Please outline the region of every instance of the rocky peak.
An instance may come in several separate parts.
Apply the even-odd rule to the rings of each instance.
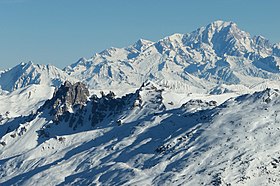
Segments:
[[[186,111],[191,112],[196,112],[202,110],[211,109],[217,106],[217,102],[215,101],[205,101],[198,99],[194,99],[190,100],[182,105],[181,108]]]
[[[54,97],[55,99],[59,99],[66,104],[70,105],[68,106],[82,105],[86,103],[89,95],[89,92],[84,83],[78,82],[74,84],[68,81],[64,81],[66,82],[54,93]]]
[[[117,120],[125,113],[130,111],[139,106],[134,105],[135,101],[139,95],[134,93],[128,94],[120,98],[116,98],[114,93],[111,91],[107,94],[101,91],[101,98],[94,94],[89,98],[87,89],[85,87],[82,83],[77,83],[73,85],[69,82],[65,82],[65,84],[58,89],[51,100],[47,101],[43,107],[38,111],[43,111],[42,108],[50,109],[50,113],[53,117],[54,123],[52,122],[42,128],[40,134],[47,134],[47,136],[53,136],[58,135],[60,131],[54,131],[53,127],[54,127],[59,123],[65,123],[74,130],[86,130],[100,123],[106,119],[110,120],[116,124]]]
[[[89,92],[87,88],[86,87],[84,83],[78,82],[74,84],[68,81],[66,81],[63,85],[54,92],[53,98],[47,101],[46,102],[41,109],[44,108],[51,109],[50,114],[54,115],[56,120],[56,117],[57,119],[59,115],[63,115],[66,112],[73,112],[76,106],[77,107],[81,107],[86,104],[87,100],[88,102]]]
[[[267,107],[267,104],[279,104],[279,97],[280,93],[278,89],[266,88],[268,89],[266,89],[262,91],[256,92],[252,94],[248,94],[242,95],[236,98],[232,98],[222,104],[223,105],[227,105],[228,107],[231,103],[233,99],[235,101],[239,104],[242,102],[260,103],[260,105]]]

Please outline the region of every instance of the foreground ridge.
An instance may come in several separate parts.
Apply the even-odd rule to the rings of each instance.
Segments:
[[[122,185],[140,185],[144,184],[155,185],[169,184],[174,185],[182,184],[186,185],[201,184],[205,185],[226,184],[242,184],[246,185],[260,183],[264,185],[276,184],[280,182],[278,172],[279,148],[276,142],[278,138],[279,120],[278,116],[280,91],[270,89],[233,98],[221,104],[215,101],[191,100],[183,104],[180,108],[172,109],[166,109],[165,102],[163,95],[165,90],[151,82],[145,83],[134,93],[118,98],[112,93],[89,96],[86,87],[81,83],[72,84],[67,82],[56,90],[53,97],[49,100],[34,115],[24,116],[6,121],[1,130],[7,132],[1,134],[0,156],[1,160],[1,185],[8,185],[17,184],[24,185],[49,183],[49,185],[82,184]]]

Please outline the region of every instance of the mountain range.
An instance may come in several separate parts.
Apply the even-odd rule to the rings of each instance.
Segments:
[[[141,39],[126,48],[110,48],[93,55],[90,59],[83,58],[61,70],[53,65],[40,65],[29,62],[20,64],[10,69],[0,72],[0,185],[228,185],[280,185],[279,173],[280,153],[278,144],[280,128],[279,122],[280,100],[279,84],[280,74],[280,43],[273,44],[261,36],[253,36],[242,30],[233,22],[215,21],[190,33],[184,34],[174,34],[155,42]]]
[[[67,79],[76,82],[74,80],[84,82],[91,89],[106,89],[108,86],[111,89],[119,89],[120,85],[130,88],[137,88],[144,82],[148,80],[167,87],[172,88],[178,91],[199,92],[209,93],[213,90],[220,89],[228,85],[256,90],[261,90],[268,87],[268,84],[274,88],[278,88],[277,81],[279,80],[280,48],[280,44],[271,44],[268,40],[261,36],[257,36],[251,37],[250,34],[239,29],[235,23],[231,22],[216,21],[189,34],[174,34],[155,42],[141,39],[132,45],[124,48],[110,48],[94,55],[89,59],[81,58],[75,63],[61,70],[51,65],[36,65],[32,63],[21,64],[7,71],[1,73],[0,82],[2,89],[10,91],[32,84],[49,84],[58,86]]]

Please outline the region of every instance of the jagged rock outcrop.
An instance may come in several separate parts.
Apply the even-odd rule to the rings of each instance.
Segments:
[[[41,112],[46,112],[51,115],[53,121],[40,130],[39,136],[44,136],[51,137],[50,132],[47,131],[53,126],[53,122],[56,124],[66,123],[69,127],[75,130],[78,128],[86,125],[87,128],[94,126],[99,123],[106,119],[114,117],[113,121],[118,120],[118,116],[125,112],[130,110],[135,107],[135,103],[139,96],[139,90],[134,93],[128,94],[120,98],[116,98],[114,93],[111,91],[107,94],[101,91],[101,98],[94,94],[89,98],[89,92],[87,88],[84,84],[80,82],[73,84],[67,81],[60,87],[56,90],[52,98],[46,101],[44,105],[38,110]],[[138,100],[138,103],[142,102]]]
[[[83,83],[72,84],[67,82],[57,90],[56,90],[52,99],[48,100],[40,110],[42,112],[48,111],[46,112],[51,115],[53,122],[51,121],[40,130],[39,136],[52,137],[60,134],[53,128],[57,125],[65,124],[65,129],[82,130],[89,130],[101,123],[108,125],[121,125],[125,123],[129,123],[129,119],[123,116],[133,112],[143,116],[150,115],[155,115],[159,112],[164,111],[165,107],[163,103],[162,90],[158,88],[151,82],[144,83],[136,92],[125,95],[121,97],[116,97],[113,91],[106,94],[101,91],[101,96],[93,95],[89,97],[88,91]]]
[[[181,106],[182,109],[189,112],[197,112],[197,111],[209,109],[214,108],[218,105],[216,101],[205,101],[198,99],[193,99],[185,103]]]
[[[45,108],[50,109],[50,114],[54,116],[54,121],[58,122],[61,116],[67,113],[68,114],[72,112],[77,108],[81,108],[84,104],[85,105],[88,100],[89,94],[89,92],[85,84],[78,82],[74,84],[73,84],[68,81],[66,81],[62,86],[55,91],[52,99],[46,101],[46,103],[42,106],[40,110],[42,110]]]

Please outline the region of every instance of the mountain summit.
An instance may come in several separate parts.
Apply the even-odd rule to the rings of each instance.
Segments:
[[[92,88],[97,88],[101,89],[109,86],[113,89],[117,89],[120,84],[124,85],[128,88],[137,87],[147,80],[149,80],[168,87],[172,87],[176,90],[180,91],[197,92],[209,92],[217,86],[224,85],[242,85],[249,89],[265,82],[279,80],[279,48],[277,44],[271,44],[268,40],[261,36],[257,36],[251,37],[249,33],[243,31],[233,22],[216,21],[187,34],[174,34],[164,38],[156,42],[153,42],[141,39],[129,47],[121,48],[111,48],[95,55],[89,59],[85,59],[70,66],[65,69],[68,74],[74,76],[87,84]],[[278,86],[272,88],[279,88]]]
[[[239,29],[235,23],[231,22],[216,21],[204,27],[203,27],[194,32],[191,33],[188,38],[186,44],[188,45],[192,45],[195,47],[202,47],[203,43],[211,47],[219,57],[223,57],[225,55],[236,56],[240,56],[253,51],[252,46],[251,39],[249,33],[243,31]]]
[[[118,90],[120,85],[127,89],[137,89],[143,82],[150,81],[163,86],[170,88],[177,92],[210,93],[223,87],[232,87],[227,91],[233,91],[242,87],[249,90],[260,90],[267,87],[274,88],[280,88],[276,83],[280,78],[280,49],[279,44],[272,44],[267,39],[262,36],[255,36],[251,37],[249,33],[242,30],[233,22],[227,22],[219,20],[198,29],[190,33],[182,34],[177,33],[166,37],[156,42],[140,39],[133,44],[123,48],[118,48],[112,47],[94,55],[89,59],[81,58],[76,62],[62,70],[50,65],[38,65],[31,63],[23,63],[9,70],[0,72],[0,85],[2,90],[11,91],[33,84],[43,84],[58,87],[66,80],[73,82],[80,81],[87,85],[90,89],[113,90]]]

